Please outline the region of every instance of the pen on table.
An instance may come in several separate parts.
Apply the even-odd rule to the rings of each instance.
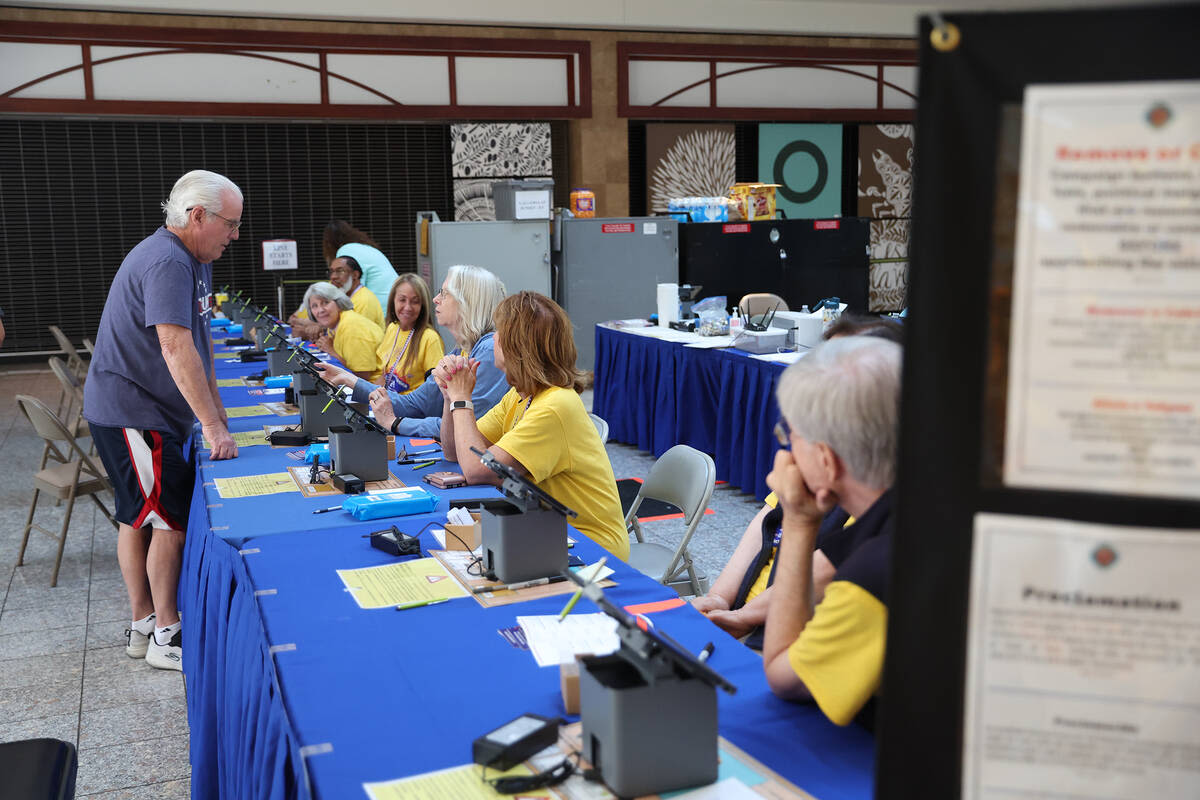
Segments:
[[[448,597],[443,599],[422,600],[399,604],[395,606],[396,610],[405,610],[414,608],[434,605],[444,603],[449,601]]]
[[[715,647],[713,642],[708,642],[701,651],[698,656],[698,660],[702,663],[706,662],[713,652]]]
[[[335,511],[342,510],[343,507],[340,505],[335,506],[313,510],[311,514],[320,514],[327,513]]]
[[[550,577],[546,577],[508,584],[494,585],[486,585],[473,587],[472,592],[477,594],[486,592],[504,590],[516,591],[521,589],[553,583],[561,582],[567,579],[563,576],[554,576]]]
[[[581,586],[569,600],[561,612],[558,618],[558,622],[562,622],[578,602],[582,596],[585,587]],[[604,556],[595,564],[590,567],[585,567],[580,569],[580,573],[585,570],[590,569],[592,577],[586,581],[589,583],[594,582],[597,576],[607,560],[607,556]]]
[[[437,463],[437,460],[430,460],[428,461],[421,462],[412,465],[411,469],[415,470],[430,466],[431,466]]]

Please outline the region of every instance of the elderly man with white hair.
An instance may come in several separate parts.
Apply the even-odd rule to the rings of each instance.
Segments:
[[[893,524],[891,494],[897,450],[901,347],[893,342],[873,337],[851,337],[826,341],[788,369],[780,380],[777,397],[782,416],[775,433],[783,445],[767,480],[783,510],[782,535],[773,595],[768,612],[763,652],[767,680],[775,694],[791,700],[813,700],[835,724],[846,725],[857,717],[868,724],[870,713],[860,714],[880,688],[887,621],[887,591]],[[862,543],[839,566],[820,603],[814,604],[812,562],[815,542],[823,515],[838,505],[856,520],[846,533]]]
[[[184,454],[183,445],[198,418],[214,460],[238,456],[215,380],[209,326],[212,304],[212,264],[238,236],[243,206],[242,192],[230,179],[215,173],[197,169],[179,178],[163,206],[167,223],[134,247],[125,258],[114,279],[104,307],[85,389],[83,413],[114,490],[119,528],[118,559],[132,609],[125,653],[161,669],[182,670],[182,636],[176,596],[196,467]]]

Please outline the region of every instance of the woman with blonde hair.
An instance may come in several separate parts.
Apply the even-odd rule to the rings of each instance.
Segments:
[[[493,353],[494,338],[492,313],[505,295],[503,283],[490,271],[476,266],[456,265],[449,269],[440,291],[433,299],[437,323],[450,332],[463,355],[480,364],[472,400],[480,415],[494,406],[508,389],[503,372],[495,365]],[[377,421],[398,436],[440,438],[442,423],[442,396],[436,383],[427,380],[409,394],[400,394],[357,378],[332,365],[324,365],[325,379],[336,385],[352,386],[354,402],[369,402]]]
[[[427,372],[437,365],[444,354],[442,339],[435,331],[431,322],[431,299],[427,283],[416,273],[407,273],[400,276],[393,285],[387,299],[386,326],[378,352],[383,368],[383,387],[387,390],[401,395],[410,393],[423,383]]]
[[[471,448],[488,451],[497,459],[530,478],[541,489],[579,513],[574,523],[578,530],[621,559],[628,560],[629,543],[612,468],[606,450],[578,394],[588,385],[585,375],[575,368],[577,354],[569,318],[553,300],[534,292],[523,291],[504,300],[495,310],[495,361],[512,387],[494,408],[476,421],[470,400],[480,364],[458,355],[445,356],[433,375],[443,395],[442,441],[446,459],[457,460],[469,484],[500,484],[500,479],[471,452]]]
[[[326,331],[314,342],[320,349],[338,358],[352,374],[361,379],[376,380],[380,373],[380,362],[377,353],[383,333],[379,326],[354,310],[353,302],[342,290],[331,283],[322,281],[312,284],[306,291],[303,304],[312,320]]]

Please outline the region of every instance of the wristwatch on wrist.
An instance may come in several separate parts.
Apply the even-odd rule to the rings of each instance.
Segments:
[[[400,422],[402,418],[396,416],[390,426],[391,433],[394,435],[399,435],[397,429]]]
[[[456,400],[451,402],[451,410],[467,409],[473,411],[474,407],[472,400]]]

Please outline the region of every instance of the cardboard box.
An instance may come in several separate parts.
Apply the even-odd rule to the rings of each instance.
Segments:
[[[730,218],[736,216],[747,221],[752,221],[766,219],[774,219],[776,210],[776,190],[779,184],[751,183],[736,183],[729,189],[729,195],[734,201],[736,209]]]
[[[578,660],[560,665],[560,685],[565,713],[575,715],[580,714],[580,668]]]
[[[445,544],[447,550],[472,550],[479,546],[480,540],[480,514],[476,512],[470,512],[475,524],[469,526],[463,525],[447,524],[442,527],[447,531]]]

